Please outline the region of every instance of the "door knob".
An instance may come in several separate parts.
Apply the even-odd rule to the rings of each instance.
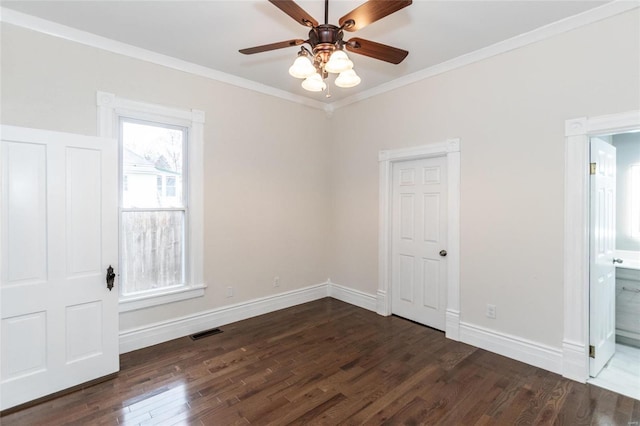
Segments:
[[[114,281],[116,274],[114,273],[113,266],[109,265],[106,276],[107,288],[111,291],[114,285]]]
[[[447,256],[447,251],[445,250],[441,250],[439,253],[440,256],[445,257]]]
[[[623,259],[618,258],[614,258],[613,261],[614,265],[616,263],[621,264],[623,263]]]

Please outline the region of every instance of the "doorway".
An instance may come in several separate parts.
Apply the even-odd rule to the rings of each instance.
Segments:
[[[594,188],[601,179],[595,167],[591,170],[590,254],[591,258],[590,297],[590,378],[590,383],[640,400],[640,196],[640,132],[628,132],[591,138],[591,163],[600,166],[593,152],[607,150],[614,153],[612,201],[609,206],[598,208],[600,198]],[[595,279],[594,271],[600,271],[602,267],[597,261],[594,265],[594,255],[601,252],[597,249],[608,245],[612,247],[604,256],[606,261],[604,267],[611,276],[609,295],[601,294],[606,280]],[[610,209],[615,214],[611,223],[612,233],[606,240],[610,240],[610,244],[594,244],[605,225],[599,226],[601,213]],[[610,331],[609,354],[605,349],[606,345],[600,345],[604,331]],[[601,309],[608,296],[613,298],[611,311]]]
[[[379,152],[379,173],[380,181],[379,190],[379,284],[377,294],[377,314],[388,316],[392,314],[392,299],[393,295],[392,280],[392,246],[393,224],[392,212],[393,202],[393,174],[394,164],[406,161],[437,157],[445,157],[447,187],[446,191],[447,217],[446,242],[447,257],[446,266],[446,302],[444,330],[446,337],[455,340],[459,340],[460,305],[459,284],[459,257],[460,177],[460,141],[456,139],[451,139],[446,141],[427,145]]]
[[[564,279],[563,306],[564,316],[562,350],[562,376],[584,383],[589,380],[589,264],[589,210],[590,206],[589,183],[589,157],[590,137],[632,132],[640,129],[640,109],[626,112],[601,116],[576,118],[565,122],[565,188],[564,231]]]

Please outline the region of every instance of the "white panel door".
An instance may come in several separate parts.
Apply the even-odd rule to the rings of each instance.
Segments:
[[[392,273],[392,313],[440,330],[444,330],[446,305],[446,259],[447,223],[446,156],[393,163],[392,213]]]
[[[1,410],[116,372],[119,368],[117,290],[109,291],[106,285],[106,270],[109,265],[117,266],[117,144],[115,140],[6,126],[2,126],[2,187],[1,256],[2,268],[0,285],[1,305]]]
[[[595,173],[591,173],[590,187],[590,344],[595,350],[595,356],[590,357],[590,375],[595,377],[615,353],[615,247],[616,231],[615,211],[616,195],[616,148],[603,140],[596,138],[591,138],[590,162],[595,164]]]

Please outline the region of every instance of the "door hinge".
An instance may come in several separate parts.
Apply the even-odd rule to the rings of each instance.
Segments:
[[[590,345],[589,348],[589,357],[591,358],[595,358],[595,347],[592,345]]]
[[[596,173],[596,163],[590,163],[590,173],[591,175],[595,175]]]

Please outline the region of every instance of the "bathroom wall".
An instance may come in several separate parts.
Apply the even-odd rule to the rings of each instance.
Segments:
[[[616,215],[617,225],[616,248],[618,252],[617,256],[623,259],[624,263],[619,266],[616,271],[616,319],[617,341],[621,343],[634,345],[640,347],[640,133],[629,133],[612,136],[612,144],[616,147],[617,155],[617,198]]]
[[[616,147],[617,155],[617,194],[616,223],[617,229],[616,250],[640,251],[640,132],[615,135],[612,138],[612,144]],[[634,202],[636,207],[632,208]],[[634,179],[636,183],[632,184]]]

